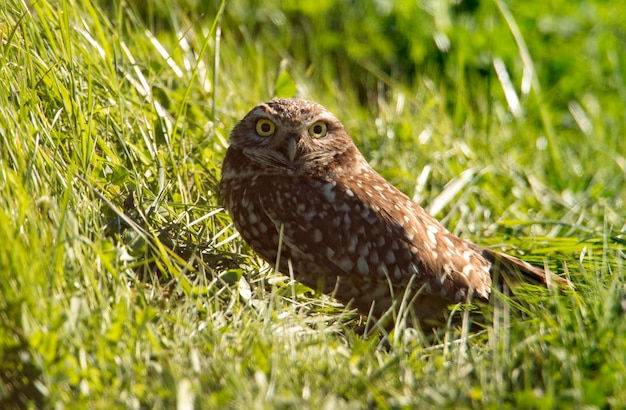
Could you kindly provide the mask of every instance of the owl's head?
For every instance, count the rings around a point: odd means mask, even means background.
[[[340,121],[331,113],[322,106],[314,102],[295,98],[288,99],[275,99],[256,106],[235,126],[230,135],[231,147],[240,150],[248,161],[276,171],[292,173],[302,171],[309,171],[313,168],[323,168],[327,170],[348,154],[352,163],[354,156],[361,156]]]

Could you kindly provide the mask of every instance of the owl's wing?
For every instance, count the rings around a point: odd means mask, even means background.
[[[329,181],[319,180],[295,184],[291,181],[276,180],[274,188],[261,195],[264,211],[279,232],[282,228],[282,242],[292,259],[302,258],[312,262],[329,273],[338,276],[359,275],[368,280],[389,282],[397,286],[405,286],[410,283],[427,294],[435,294],[451,301],[463,301],[470,291],[486,299],[490,289],[489,262],[468,246],[467,242],[455,237],[418,205],[403,194],[377,174],[363,179],[352,178]]]

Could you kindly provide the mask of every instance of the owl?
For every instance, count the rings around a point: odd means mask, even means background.
[[[219,191],[224,205],[241,236],[265,261],[309,287],[330,295],[347,305],[356,307],[361,314],[378,318],[401,305],[410,309],[411,316],[418,322],[441,320],[448,305],[473,300],[489,300],[493,275],[515,278],[521,275],[544,284],[564,281],[557,276],[548,276],[544,270],[508,255],[484,248],[455,236],[419,205],[388,182],[371,167],[359,151],[339,120],[330,112],[315,102],[295,98],[272,100],[254,107],[234,128],[230,135],[230,144],[223,162]]]

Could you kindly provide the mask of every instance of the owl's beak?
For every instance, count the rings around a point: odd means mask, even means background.
[[[298,137],[294,135],[288,137],[286,143],[286,153],[289,160],[289,161],[293,162],[296,156],[297,152],[297,147]]]

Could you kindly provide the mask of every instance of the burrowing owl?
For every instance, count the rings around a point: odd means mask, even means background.
[[[356,306],[361,313],[379,317],[395,304],[399,305],[408,290],[412,311],[419,320],[439,318],[446,305],[474,298],[485,300],[489,298],[493,274],[521,273],[545,284],[548,278],[544,270],[510,256],[486,249],[455,236],[421,207],[393,186],[370,167],[336,117],[319,104],[301,99],[276,99],[255,107],[235,126],[230,137],[231,143],[223,163],[220,193],[224,204],[244,240],[266,261],[310,287],[332,295],[344,303]]]

